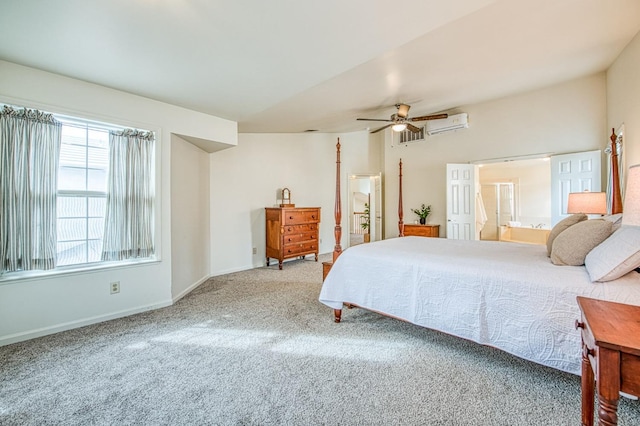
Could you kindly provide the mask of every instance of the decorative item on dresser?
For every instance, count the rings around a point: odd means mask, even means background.
[[[439,236],[439,225],[427,224],[423,225],[419,224],[404,224],[404,230],[403,235],[406,236],[436,237],[437,239]]]
[[[266,228],[266,262],[269,267],[270,258],[278,259],[280,270],[285,259],[296,257],[303,257],[308,254],[314,254],[317,262],[319,251],[319,237],[320,207],[304,207],[300,208],[288,207],[281,208],[265,208]]]
[[[414,213],[419,216],[419,220],[422,225],[426,224],[426,220],[431,211],[431,205],[427,206],[423,203],[419,209],[411,209],[413,213]]]

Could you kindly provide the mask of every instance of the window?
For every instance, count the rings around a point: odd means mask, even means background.
[[[155,164],[155,136],[153,132],[135,129],[129,129],[5,105],[0,110],[0,169],[2,176],[0,183],[0,266],[0,276],[6,273],[111,262],[152,259],[154,254]]]
[[[103,238],[106,203],[109,154],[108,150],[109,138],[109,130],[90,127],[86,124],[72,124],[63,122],[58,174],[57,211],[57,265],[62,266],[100,261]]]

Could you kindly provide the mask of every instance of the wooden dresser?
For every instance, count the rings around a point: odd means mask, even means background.
[[[284,207],[282,208],[265,208],[266,226],[266,262],[269,267],[271,257],[278,260],[279,269],[281,269],[284,259],[296,257],[303,257],[308,254],[314,254],[317,262],[319,251],[319,237],[320,207]]]
[[[594,422],[594,398],[598,395],[598,425],[616,425],[618,420],[617,413],[619,392],[640,396],[640,307],[578,296],[577,300],[581,313],[581,320],[576,320],[576,328],[581,329],[582,345],[582,376],[581,380],[582,396],[582,425],[591,426]]]
[[[419,224],[404,224],[403,236],[413,236],[434,237],[439,238],[439,225],[433,225],[427,224],[423,225]]]

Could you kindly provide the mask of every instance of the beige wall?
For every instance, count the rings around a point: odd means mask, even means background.
[[[240,134],[237,147],[211,154],[211,274],[215,275],[265,265],[265,225],[264,208],[276,206],[278,191],[285,186],[291,190],[292,202],[298,207],[321,207],[320,253],[332,252],[335,244],[334,231],[335,221],[334,216],[336,169],[336,143],[339,136],[341,145],[341,190],[343,217],[343,246],[346,239],[346,177],[348,173],[379,173],[380,152],[376,141],[370,141],[366,131],[344,134]],[[257,254],[251,254],[254,247]]]
[[[208,237],[210,232],[210,220],[209,201],[210,193],[209,154],[194,145],[173,134],[171,140],[171,250],[172,276],[171,283],[173,300],[175,301],[192,290],[209,277],[210,265],[210,241]]]
[[[607,135],[611,133],[612,128],[618,129],[623,122],[625,129],[624,142],[624,159],[627,166],[640,163],[640,32],[635,37],[624,50],[607,72]]]
[[[401,147],[391,143],[389,130],[384,146],[386,185],[386,238],[397,236],[398,164],[400,157],[403,162],[403,190],[404,222],[409,223],[416,219],[410,209],[418,207],[423,203],[433,205],[429,223],[441,225],[441,236],[446,236],[446,163],[467,163],[496,158],[513,157],[542,153],[564,153],[604,149],[606,145],[606,82],[604,72],[596,75],[522,94],[479,104],[463,106],[456,110],[469,113],[469,128],[428,137],[426,141]]]
[[[102,321],[168,305],[183,292],[196,272],[183,269],[172,271],[172,253],[181,249],[189,250],[209,244],[205,235],[202,240],[173,242],[171,237],[172,209],[171,195],[172,179],[172,160],[177,159],[177,171],[188,168],[186,150],[171,150],[171,135],[177,133],[203,140],[212,140],[218,148],[222,145],[234,146],[237,141],[237,123],[127,93],[6,62],[0,60],[0,102],[43,109],[47,111],[120,125],[154,130],[157,136],[156,205],[156,247],[159,261],[150,263],[51,275],[40,278],[0,281],[0,345]],[[174,181],[173,192],[191,192],[190,179]],[[109,283],[113,281],[119,281],[121,290],[116,296],[109,293]],[[176,222],[191,218],[184,210],[176,209]],[[178,284],[174,295],[173,280]],[[196,271],[202,271],[202,265],[198,265]],[[204,268],[209,267],[206,258]]]

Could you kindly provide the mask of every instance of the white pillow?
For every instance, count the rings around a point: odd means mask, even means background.
[[[613,280],[622,276],[640,266],[640,226],[635,226],[623,225],[608,238],[589,252],[585,259],[585,265],[590,277],[593,282],[604,282]]]
[[[619,214],[607,215],[603,216],[602,219],[608,221],[612,222],[613,226],[612,225],[612,230],[615,231],[619,229],[621,225],[623,214],[621,213],[617,213]]]

